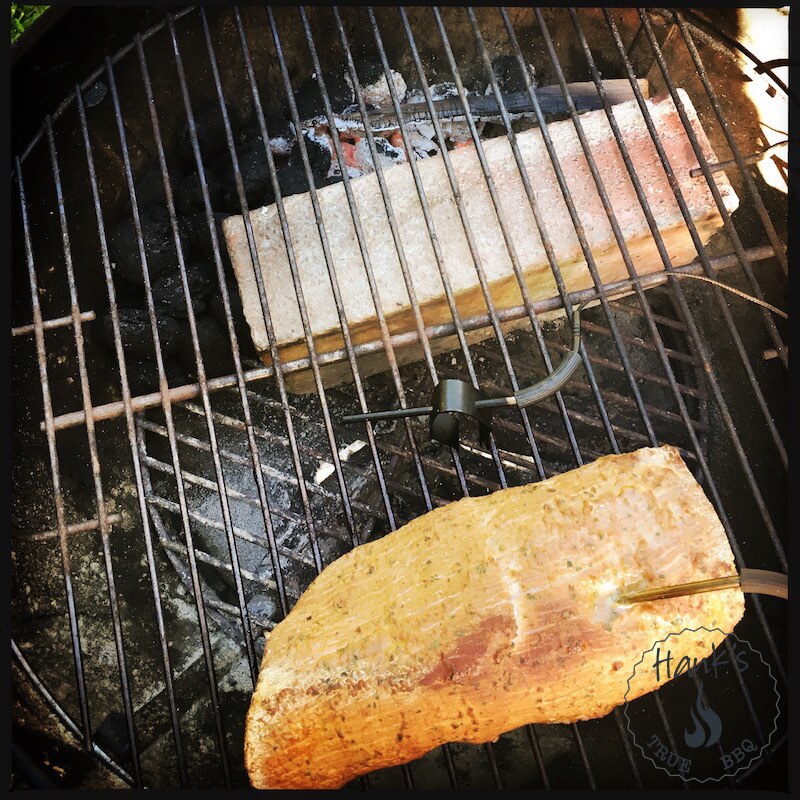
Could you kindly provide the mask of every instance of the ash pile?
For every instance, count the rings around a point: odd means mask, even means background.
[[[316,189],[343,180],[331,137],[339,140],[348,174],[351,179],[375,171],[354,88],[346,72],[322,74],[336,124],[332,130],[315,74],[301,83],[294,96],[301,127],[298,134],[286,103],[283,112],[266,120],[266,132],[282,197],[308,192],[309,188],[297,136],[303,137]],[[208,378],[234,372],[227,325],[200,180],[187,124],[177,139],[177,146],[166,155],[197,334]],[[164,177],[155,159],[135,177],[135,190],[166,376],[171,387],[196,381],[196,363],[172,228],[164,191]],[[108,227],[108,248],[118,297],[120,329],[132,394],[157,392],[159,382],[138,242],[131,211]],[[223,218],[241,212],[221,110],[216,103],[194,109],[195,124],[237,336],[244,357],[256,360],[221,228]],[[449,150],[472,145],[470,131],[464,119],[441,119],[441,142],[430,119],[415,118],[405,121],[412,152],[406,150],[398,127],[385,124],[374,128],[374,138],[382,169],[417,158],[437,157],[443,147]],[[252,210],[273,203],[275,198],[262,131],[254,120],[243,120],[235,107],[227,106],[248,207]],[[365,61],[356,65],[363,102],[369,112],[394,110],[386,73],[379,63]],[[504,54],[492,63],[501,92],[522,93],[527,85],[515,58]],[[390,70],[396,100],[404,106],[426,103],[422,89],[410,85],[399,71]],[[459,103],[455,83],[436,83],[429,87],[432,100]],[[507,134],[505,126],[497,119],[482,118],[476,124],[483,139]],[[99,320],[103,340],[114,353],[113,327],[109,313]],[[514,114],[512,126],[516,133],[536,124],[532,114]],[[466,86],[469,99],[483,97],[492,92],[490,84]],[[535,85],[533,68],[529,64],[529,78]]]

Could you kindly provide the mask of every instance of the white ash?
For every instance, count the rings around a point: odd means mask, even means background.
[[[291,153],[295,140],[284,136],[277,136],[269,139],[269,145],[272,153],[276,156],[287,156]]]
[[[326,128],[322,129],[313,127],[303,128],[303,135],[310,140],[320,145],[333,154],[333,148],[331,140]]]
[[[472,141],[472,137],[469,126],[466,121],[443,121],[441,124],[443,134],[453,143],[463,143]],[[479,137],[485,125],[485,121],[476,122],[476,126]]]
[[[366,105],[381,108],[391,106],[392,100],[389,85],[384,73],[378,80],[368,86],[361,86],[361,97]],[[407,90],[407,85],[401,74],[394,70],[390,70],[393,85],[399,103],[405,102]],[[345,74],[345,80],[353,92],[354,90],[349,74]]]
[[[455,83],[449,82],[436,83],[429,86],[429,90],[432,100],[436,101],[458,96],[458,91]],[[410,103],[416,103],[425,102],[425,94],[419,89],[414,89],[407,93],[405,102]]]
[[[408,126],[408,135],[411,146],[417,159],[432,157],[438,155],[439,151],[439,147],[433,139],[434,132],[433,126],[426,123],[422,123],[417,127]],[[427,129],[430,129],[430,135],[427,134]]]
[[[338,450],[338,455],[341,461],[347,461],[351,455],[357,452],[367,445],[367,441],[357,440]],[[320,484],[328,477],[334,473],[335,469],[334,465],[327,461],[321,460],[314,477],[314,482]]]

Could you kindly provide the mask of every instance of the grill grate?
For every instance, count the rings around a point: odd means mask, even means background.
[[[57,540],[66,606],[56,612],[62,658],[72,654],[74,681],[23,648],[36,634],[15,618],[14,655],[70,731],[120,776],[136,786],[169,782],[243,784],[240,734],[263,646],[261,633],[282,619],[316,573],[352,546],[395,529],[420,513],[458,498],[544,478],[605,454],[665,443],[677,445],[717,509],[739,565],[787,569],[780,495],[787,463],[774,371],[789,358],[779,325],[765,310],[731,309],[719,288],[690,287],[668,274],[684,271],[732,281],[762,300],[782,296],[787,265],[783,238],[747,164],[699,51],[708,36],[695,16],[667,10],[575,11],[483,9],[275,10],[268,8],[216,13],[194,10],[176,13],[113,56],[63,103],[15,164],[19,219],[33,315],[13,329],[21,348],[35,335],[26,357],[42,382],[41,406],[28,402],[45,433],[52,508],[19,534],[28,544]],[[364,125],[387,219],[415,315],[416,332],[393,336],[388,330],[340,142],[331,137],[381,330],[380,342],[353,345],[316,192],[311,188],[312,204],[343,333],[343,349],[317,356],[287,225],[276,164],[268,146],[265,153],[310,357],[281,364],[249,215],[232,104],[248,105],[264,143],[275,98],[286,102],[296,130],[302,125],[294,95],[304,62],[317,77],[325,114],[335,129],[325,67],[332,56],[359,88],[356,52],[376,58],[388,84],[406,151],[413,151],[389,69],[399,53],[424,96],[439,142],[445,141],[432,105],[431,72],[455,84],[523,299],[523,307],[496,310],[446,148],[440,149],[486,304],[486,314],[465,320],[458,314],[415,161],[409,162],[451,312],[452,323],[426,327],[416,301],[374,134]],[[595,83],[666,272],[648,277],[624,300],[609,301],[556,155],[526,64],[534,60],[560,87],[629,275],[637,274],[565,84],[574,65],[560,63],[564,34],[577,40],[579,69]],[[657,785],[665,779],[637,758],[619,710],[603,720],[566,726],[529,726],[484,746],[446,745],[413,764],[361,779],[363,788],[403,783],[408,787]],[[190,298],[189,253],[182,230],[170,160],[178,122],[186,120],[231,352],[227,374],[214,374],[191,302],[182,328],[196,366],[196,382],[171,387],[143,232],[142,203],[135,177],[148,157],[157,163],[184,295]],[[446,374],[467,374],[474,385],[519,388],[548,374],[567,347],[559,329],[543,325],[538,314],[581,302],[595,292],[601,305],[585,316],[581,370],[567,388],[536,408],[498,419],[488,450],[468,438],[460,451],[428,443],[423,424],[410,419],[355,431],[337,424],[345,413],[416,404]],[[254,362],[232,302],[198,129],[196,97],[204,92],[219,109],[270,344],[273,368]],[[490,56],[501,45],[517,62],[596,289],[568,294],[549,242],[546,211],[538,207]],[[465,80],[481,64],[498,105],[559,293],[550,301],[531,300],[466,95]],[[690,265],[672,265],[600,83],[610,64],[629,80],[699,256]],[[649,49],[655,78],[670,92],[721,215],[732,254],[704,248],[671,170],[628,54],[636,43]],[[119,323],[120,297],[108,247],[108,222],[120,208],[133,222],[160,390],[133,395]],[[675,89],[688,73],[707,106],[704,127],[720,130],[747,194],[753,225],[729,217]],[[780,614],[753,595],[744,627],[766,650],[786,686]],[[95,313],[80,306],[110,309],[115,356],[107,391],[93,373]],[[89,609],[111,621],[112,640],[103,681],[86,635]],[[337,359],[350,363],[352,386],[324,388],[319,368]],[[309,367],[313,372],[317,395],[289,396],[285,375]],[[358,357],[380,350],[388,356],[389,373],[364,379]],[[400,368],[393,351],[411,340],[422,344],[424,361]],[[83,90],[100,80],[108,84],[109,101],[88,109]],[[737,674],[736,696],[757,723],[747,677]],[[140,558],[135,590],[121,576],[128,551]],[[83,509],[72,509],[73,468],[87,487]],[[308,185],[315,186],[310,156],[301,135],[297,142]],[[456,335],[457,351],[435,356],[430,342]],[[670,743],[674,742],[657,692],[640,702],[652,703]],[[770,363],[752,357],[765,335],[779,358]],[[152,619],[142,637],[129,624],[144,606]],[[469,346],[467,333],[489,325],[495,338]],[[102,587],[108,606],[87,599],[85,585]],[[102,732],[117,711],[120,746]],[[116,197],[106,176],[112,162],[123,191]],[[80,210],[73,181],[86,186],[87,211]],[[508,334],[501,323],[528,319],[530,327]],[[85,562],[103,563],[93,582],[85,578]],[[67,291],[60,307],[54,281],[65,276]],[[64,269],[44,270],[59,248]],[[784,271],[778,283],[767,267],[776,262]],[[323,29],[333,44],[318,50]]]

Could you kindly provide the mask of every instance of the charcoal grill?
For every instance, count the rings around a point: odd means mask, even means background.
[[[788,356],[783,321],[714,287],[668,277],[677,271],[713,277],[781,307],[786,307],[785,195],[765,184],[752,155],[769,146],[740,87],[746,77],[774,99],[789,93],[772,65],[761,62],[703,14],[662,9],[266,9],[175,12],[107,59],[53,113],[14,163],[14,334],[13,652],[20,691],[33,686],[72,736],[117,779],[135,786],[247,785],[242,765],[243,720],[263,649],[262,632],[275,626],[322,567],[357,544],[385,534],[423,512],[456,499],[544,478],[609,453],[666,443],[679,447],[722,519],[739,566],[785,571],[785,379]],[[596,287],[569,295],[552,260],[559,297],[498,311],[486,293],[486,314],[427,328],[419,315],[416,332],[355,346],[349,335],[321,216],[318,225],[345,335],[340,351],[281,364],[269,322],[269,300],[259,286],[275,366],[257,362],[227,272],[224,241],[218,236],[197,114],[203,106],[217,109],[241,214],[249,210],[239,160],[243,118],[267,140],[277,110],[300,123],[294,92],[313,73],[327,118],[334,116],[325,75],[346,71],[355,86],[366,59],[386,75],[399,68],[431,105],[430,84],[451,80],[465,110],[467,89],[481,82],[501,101],[493,57],[502,53],[519,65]],[[528,63],[540,83],[592,80],[602,95],[602,77],[629,78],[667,175],[671,171],[635,79],[644,76],[675,99],[678,85],[689,92],[722,165],[707,164],[684,117],[684,125],[725,222],[724,232],[703,247],[678,190],[676,196],[698,250],[696,262],[672,265],[617,129],[613,129],[667,272],[620,301],[606,297],[533,92]],[[618,710],[603,719],[566,726],[528,726],[483,746],[445,745],[410,765],[367,776],[361,787],[644,787],[681,785],[640,758]],[[397,420],[357,429],[339,423],[346,414],[425,404],[436,380],[461,376],[488,390],[526,386],[549,374],[570,346],[564,328],[540,322],[539,314],[579,304],[596,291],[601,305],[584,314],[581,370],[564,390],[536,407],[498,416],[488,448],[468,435],[458,450],[430,442],[424,420]],[[203,315],[190,303],[180,318],[180,338],[195,368],[176,373],[166,352],[144,237],[142,174],[154,170],[186,298],[190,263],[174,166],[181,132],[188,125],[189,173],[196,181],[221,314],[217,337],[203,337]],[[751,596],[738,633],[763,651],[785,690],[786,616],[780,601]],[[156,342],[150,390],[131,389],[132,354],[123,348],[119,311],[136,299]],[[783,712],[762,758],[727,783],[780,787],[786,726]],[[143,271],[138,295],[114,272],[108,231],[122,219],[132,226],[131,248]],[[636,273],[573,107],[568,108],[629,272]],[[339,162],[377,311],[381,304],[336,137],[332,159]],[[742,673],[724,697],[752,716],[759,689]],[[711,175],[724,167],[742,202],[733,218],[726,212]],[[324,388],[319,367],[338,360],[350,363],[353,381],[337,388]],[[315,372],[316,395],[288,394],[285,375],[307,367]],[[362,379],[359,358],[383,350],[391,368],[384,374]],[[406,278],[408,273],[380,165],[376,166],[387,220]],[[416,339],[425,350],[422,362],[399,368],[393,348]],[[487,182],[510,257],[518,268],[502,205],[487,171]],[[520,171],[541,236],[547,237],[547,210],[536,207],[529,174]],[[659,693],[637,700],[655,719],[665,719]],[[459,347],[434,356],[430,342],[455,334]],[[495,338],[468,347],[468,331],[488,325]],[[311,160],[301,137],[299,154],[307,182],[314,186]],[[480,155],[479,122],[466,114],[466,125]],[[477,271],[482,270],[467,217],[462,217]],[[97,329],[107,319],[113,347],[104,347]],[[507,334],[501,324],[528,319],[529,326]],[[366,140],[375,157],[376,137],[367,124]],[[270,181],[278,181],[276,162],[268,155]],[[507,131],[516,127],[501,108]]]

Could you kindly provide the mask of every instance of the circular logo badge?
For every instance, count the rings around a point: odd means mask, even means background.
[[[719,629],[701,627],[672,633],[654,643],[633,666],[628,680],[623,710],[627,728],[638,751],[658,769],[672,776],[699,783],[714,782],[747,769],[760,758],[776,733],[780,714],[778,686],[769,664],[758,650],[733,633],[727,634]],[[712,642],[711,654],[699,661],[696,654],[707,652],[709,638]],[[657,697],[646,694],[661,683]]]

